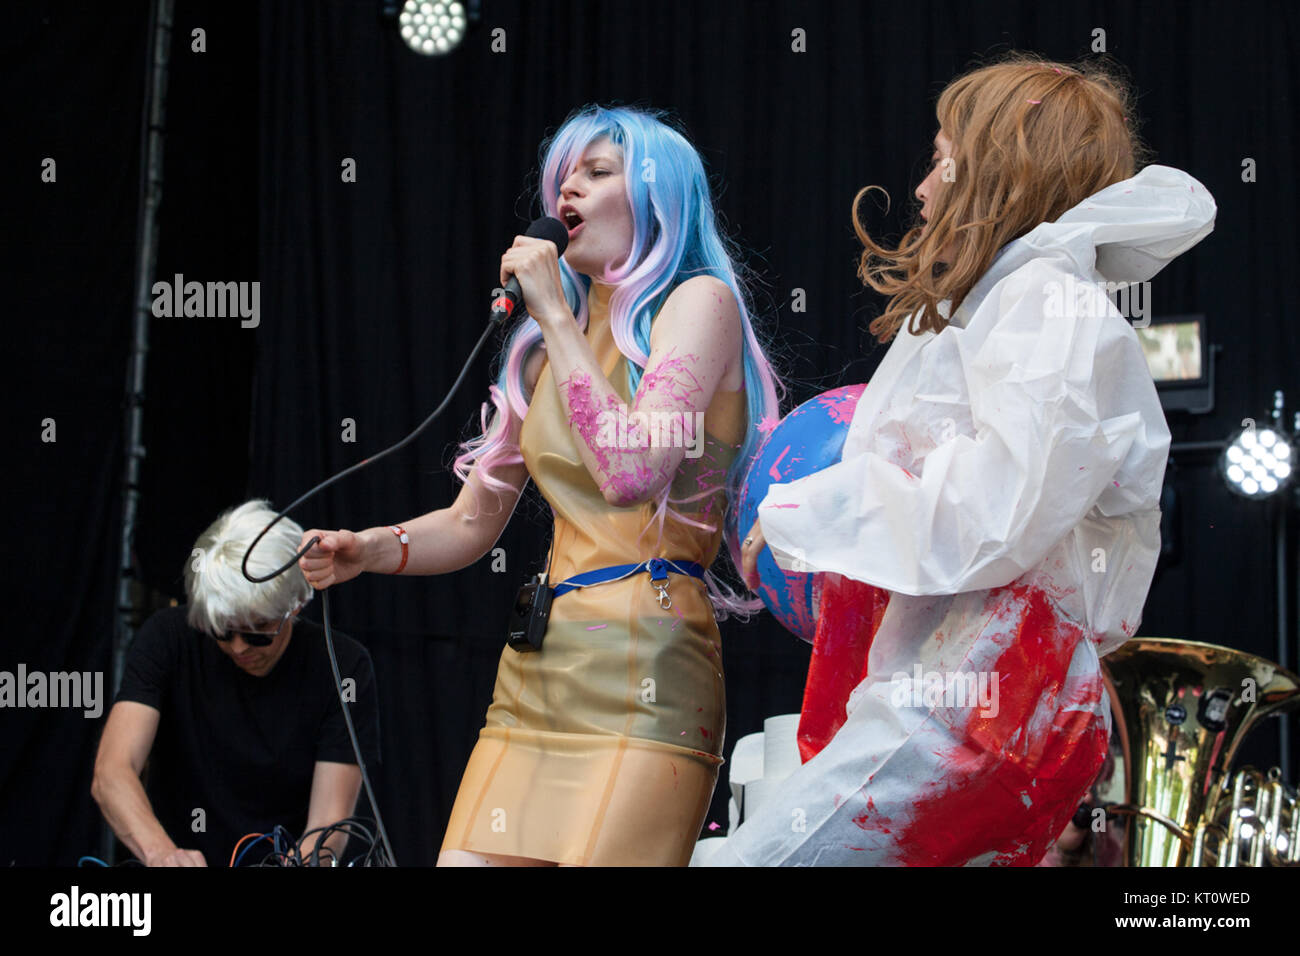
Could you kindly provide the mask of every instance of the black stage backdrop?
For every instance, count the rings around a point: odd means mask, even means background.
[[[867,380],[883,353],[864,330],[882,303],[854,278],[857,247],[848,218],[851,196],[869,182],[887,187],[894,205],[872,223],[887,236],[901,231],[930,151],[937,91],[976,58],[1016,47],[1067,60],[1088,55],[1100,28],[1108,51],[1131,72],[1154,159],[1197,175],[1219,201],[1217,232],[1154,280],[1155,315],[1205,312],[1221,352],[1214,414],[1170,417],[1175,442],[1221,440],[1246,416],[1264,420],[1277,387],[1300,399],[1296,327],[1289,315],[1297,255],[1295,157],[1299,12],[1292,4],[1024,3],[482,3],[482,19],[455,55],[431,60],[407,52],[376,2],[230,4],[178,1],[173,45],[159,278],[261,282],[260,326],[243,330],[237,320],[158,319],[152,322],[141,511],[135,550],[142,580],[158,602],[182,596],[180,572],[195,537],[221,509],[253,495],[284,505],[321,478],[399,439],[440,401],[481,329],[500,254],[532,216],[538,145],[576,107],[595,100],[672,108],[706,158],[723,220],[758,275],[756,313],[772,333],[793,404],[834,385]],[[108,670],[120,515],[124,379],[130,316],[147,4],[81,5],[26,3],[5,35],[6,102],[15,115],[17,174],[6,178],[5,265],[18,372],[16,535],[8,569],[10,625],[0,669]],[[431,863],[490,695],[508,602],[546,543],[546,509],[533,491],[502,539],[504,573],[487,561],[447,579],[363,578],[331,596],[334,624],[366,643],[377,667],[385,761],[373,777],[400,862]],[[1230,496],[1207,457],[1175,456],[1170,483],[1179,498],[1140,633],[1229,644],[1275,659],[1275,593],[1269,509]],[[70,864],[95,849],[98,815],[88,795],[91,764],[102,722],[65,711],[0,711],[0,864]],[[445,415],[413,447],[325,493],[294,516],[303,526],[363,528],[403,520],[451,502],[451,443],[469,435],[490,378],[482,359]],[[767,618],[723,625],[728,692],[727,750],[769,716],[798,710],[809,649]],[[1264,765],[1276,762],[1276,727],[1257,732],[1243,756]],[[726,826],[725,768],[708,820]],[[57,186],[39,182],[43,157],[59,157]],[[58,442],[40,441],[45,418],[57,420]],[[1244,159],[1257,161],[1258,182],[1242,182]],[[793,290],[805,291],[807,312],[791,312]],[[342,182],[342,163],[355,160],[356,182]],[[790,49],[795,29],[806,34],[806,53]],[[204,29],[206,52],[195,52],[193,29]]]

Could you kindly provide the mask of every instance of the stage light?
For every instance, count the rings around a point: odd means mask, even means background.
[[[398,17],[401,36],[411,49],[424,55],[435,56],[447,54],[459,46],[465,36],[466,22],[465,4],[451,0],[406,0]]]
[[[1229,489],[1238,495],[1253,499],[1267,498],[1286,488],[1292,479],[1294,440],[1277,426],[1257,428],[1253,420],[1248,419],[1243,421],[1244,429],[1229,442],[1220,458],[1220,470]],[[1275,421],[1280,421],[1280,415],[1274,415]]]

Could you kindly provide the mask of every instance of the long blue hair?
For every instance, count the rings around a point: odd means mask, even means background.
[[[726,538],[733,562],[739,567],[732,503],[763,435],[759,425],[769,426],[779,419],[780,384],[755,333],[732,245],[719,233],[704,165],[696,149],[662,112],[636,108],[589,105],[575,111],[541,148],[541,168],[537,199],[544,215],[557,216],[561,187],[592,142],[606,136],[621,152],[634,228],[632,250],[621,268],[608,270],[601,280],[616,287],[609,301],[612,338],[626,358],[629,393],[635,394],[648,360],[652,321],[674,288],[693,275],[710,275],[726,283],[735,296],[743,328],[743,369],[748,418],[745,436],[725,478],[728,495]],[[491,420],[487,402],[482,409],[482,433],[462,446],[453,468],[462,482],[476,463],[485,484],[500,489],[505,485],[490,473],[495,466],[523,460],[518,448],[507,436],[508,408],[521,419],[528,413],[524,377],[528,357],[544,340],[536,320],[526,317],[508,338],[499,357],[496,383],[490,388]],[[561,257],[559,264],[565,297],[582,330],[587,328],[590,278],[576,271]],[[755,609],[758,603],[721,590],[711,577],[708,587],[716,609],[744,614]],[[660,519],[669,508],[667,485],[657,502]]]

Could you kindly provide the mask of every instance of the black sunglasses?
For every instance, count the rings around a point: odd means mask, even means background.
[[[239,635],[248,644],[253,647],[265,647],[270,645],[279,635],[294,612],[298,610],[301,605],[294,605],[282,618],[278,626],[272,631],[262,631],[230,630],[215,638],[218,642],[226,643],[232,640],[235,635]]]

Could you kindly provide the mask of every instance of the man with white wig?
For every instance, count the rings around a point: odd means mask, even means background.
[[[160,610],[144,624],[129,648],[123,679],[98,749],[91,792],[118,838],[146,865],[200,866],[234,863],[236,845],[248,834],[268,834],[279,824],[296,836],[352,816],[362,784],[320,627],[297,616],[315,593],[296,565],[263,585],[249,582],[240,570],[244,555],[258,534],[276,516],[265,501],[253,500],[225,512],[198,537],[184,573],[189,604]],[[335,651],[358,738],[368,763],[379,759],[378,708],[371,659],[362,644],[334,631]],[[292,559],[302,535],[301,526],[284,518],[260,541],[248,564],[254,575],[269,573]],[[334,833],[319,847],[319,861],[328,863],[341,857],[347,834]],[[265,858],[271,846],[252,849],[245,862]],[[304,854],[315,848],[319,833],[303,841]],[[140,780],[148,759],[148,793]]]

